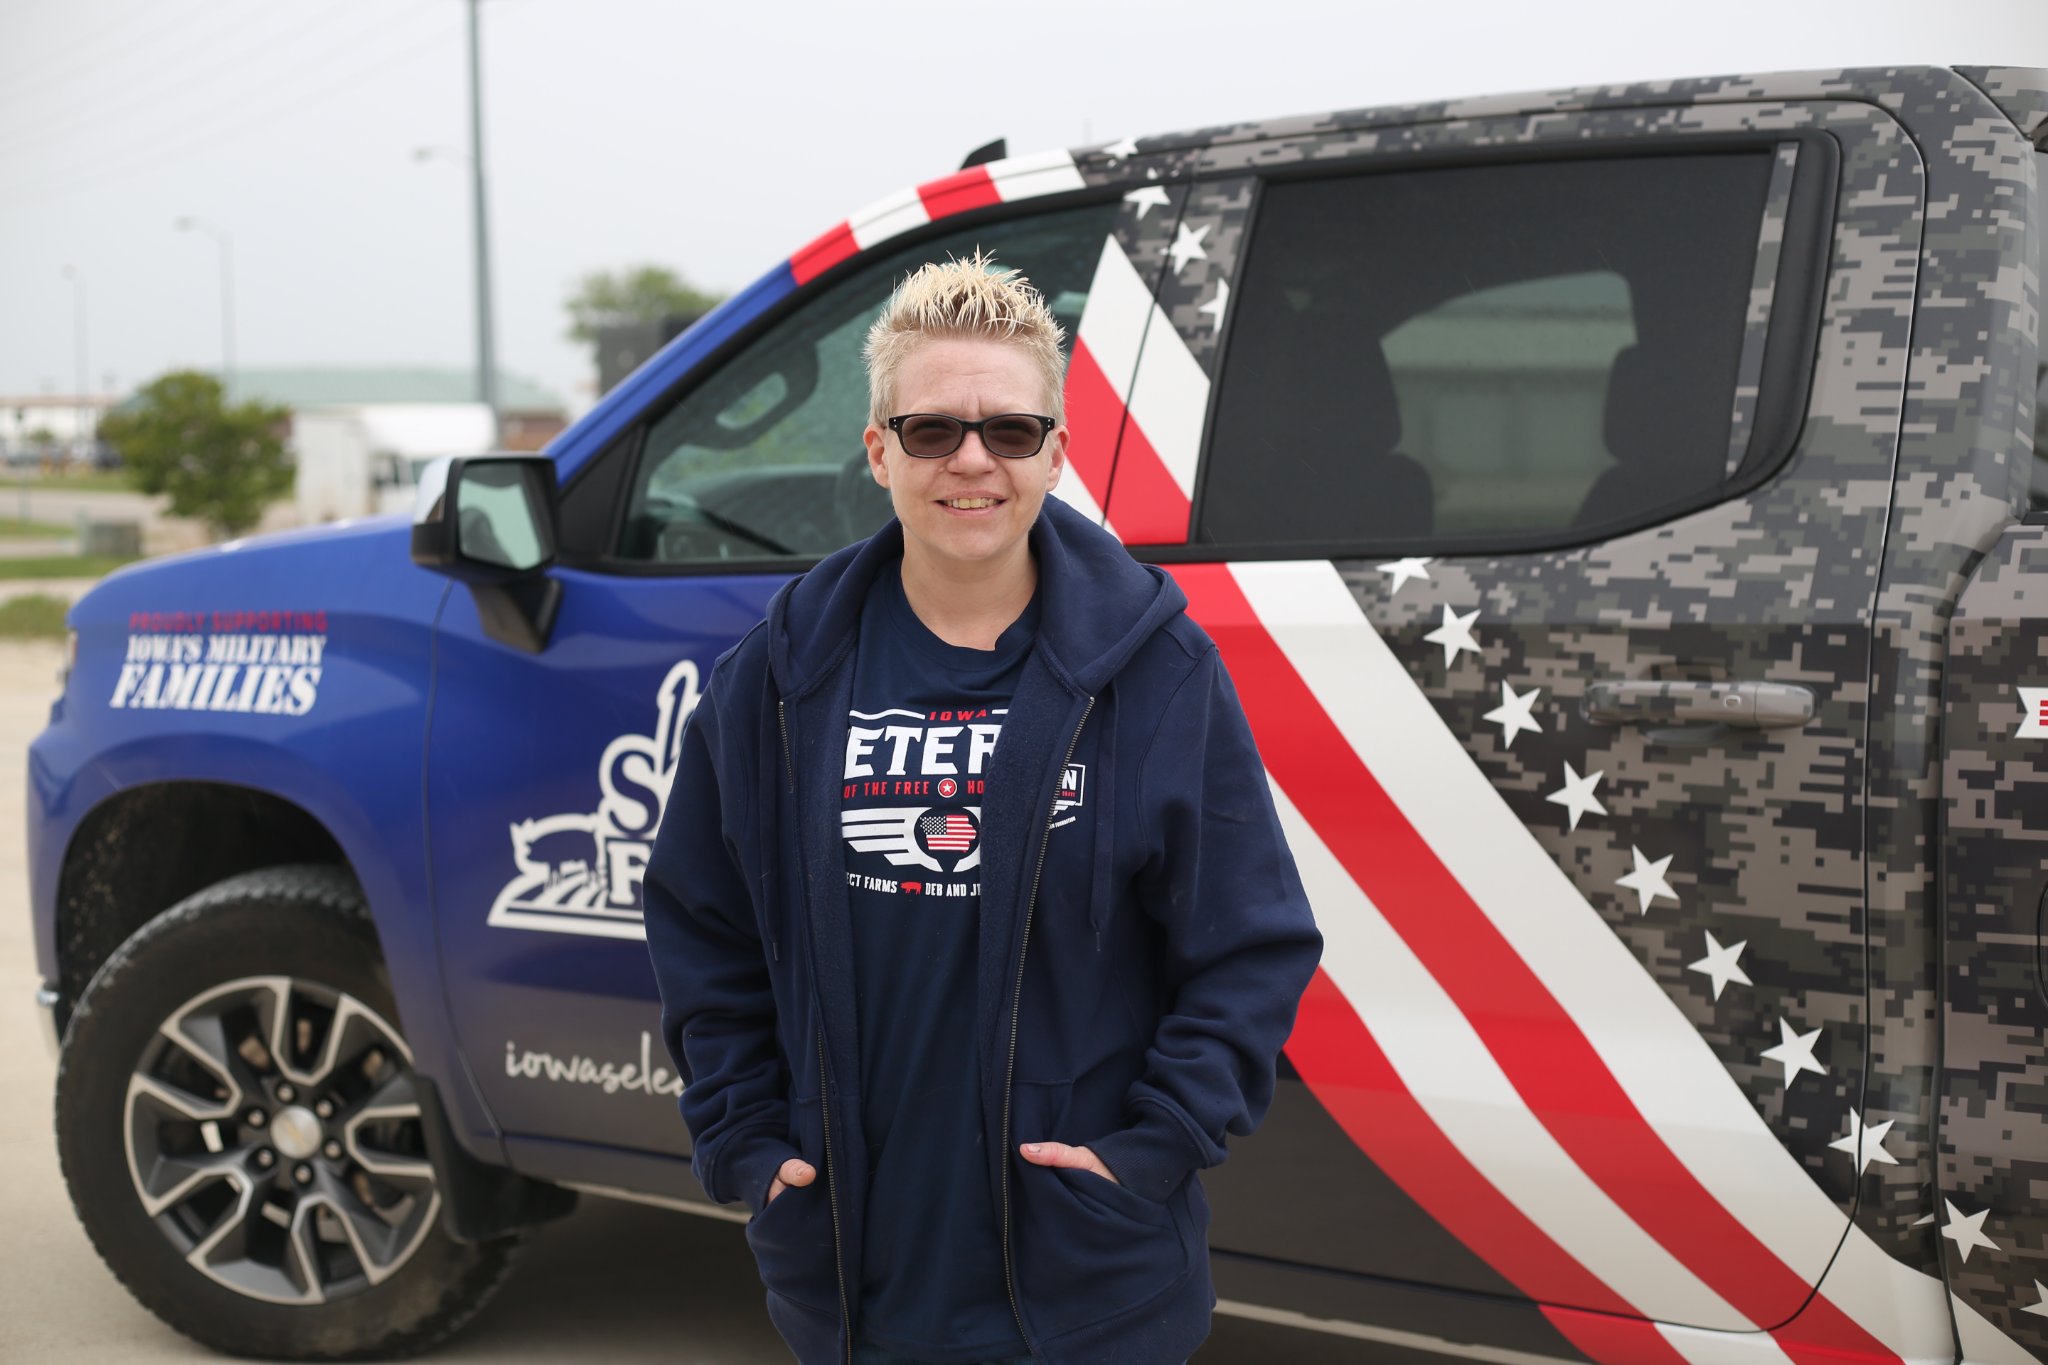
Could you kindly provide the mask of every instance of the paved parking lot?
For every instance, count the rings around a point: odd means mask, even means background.
[[[29,929],[23,826],[26,745],[46,721],[61,656],[57,645],[0,644],[0,1098],[0,1322],[0,1361],[123,1362],[214,1360],[210,1353],[172,1332],[133,1302],[102,1265],[76,1221],[58,1171],[50,1120],[54,1065],[41,1038],[32,997],[37,984]],[[661,1362],[665,1365],[750,1365],[789,1359],[768,1322],[739,1225],[588,1197],[574,1216],[532,1237],[519,1267],[492,1305],[434,1359],[455,1362]],[[1396,1359],[1328,1337],[1219,1318],[1215,1337],[1198,1358],[1206,1365],[1281,1361],[1311,1365]]]

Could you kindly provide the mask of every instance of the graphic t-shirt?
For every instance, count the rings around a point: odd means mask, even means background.
[[[976,984],[984,781],[1019,673],[1036,634],[1036,600],[988,652],[946,644],[917,620],[893,571],[877,582],[861,618],[842,792],[842,834],[851,918],[861,1055],[861,1097],[870,1174],[863,1247],[861,1338],[885,1349],[934,1361],[974,1361],[1023,1355],[1003,1278],[999,1226],[987,1179],[976,1046]]]

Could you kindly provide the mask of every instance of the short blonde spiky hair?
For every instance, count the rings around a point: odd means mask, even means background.
[[[1048,396],[1048,415],[1063,422],[1064,333],[1042,296],[1016,268],[999,268],[993,257],[978,249],[968,257],[928,263],[907,277],[895,290],[867,334],[864,350],[870,385],[870,422],[883,427],[891,413],[896,375],[906,358],[924,342],[937,339],[976,338],[1004,341],[1022,348],[1042,371]]]

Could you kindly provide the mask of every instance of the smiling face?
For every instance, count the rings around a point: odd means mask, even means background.
[[[1046,497],[1063,473],[1069,431],[1063,424],[1054,429],[1037,455],[1019,460],[991,456],[977,434],[970,433],[950,456],[924,460],[906,455],[897,436],[885,427],[870,424],[863,435],[875,480],[889,490],[896,515],[904,528],[906,568],[980,579],[1030,573],[1027,537]],[[950,338],[925,341],[903,360],[895,376],[891,413],[941,413],[972,421],[1003,413],[1049,413],[1054,409],[1041,368],[1022,347],[983,338]]]

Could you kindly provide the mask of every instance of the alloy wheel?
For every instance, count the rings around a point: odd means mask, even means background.
[[[301,977],[267,976],[238,979],[210,989],[173,1011],[147,1043],[126,1088],[124,1133],[129,1172],[144,1210],[189,1265],[237,1294],[272,1303],[309,1306],[348,1297],[382,1283],[412,1256],[434,1224],[440,1198],[426,1148],[410,1053],[394,1027],[360,999]]]

